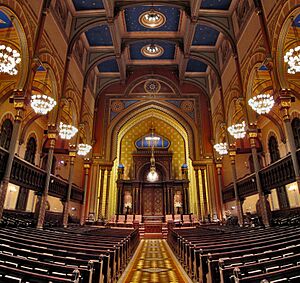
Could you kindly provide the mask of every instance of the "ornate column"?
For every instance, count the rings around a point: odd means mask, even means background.
[[[258,135],[258,131],[256,125],[250,123],[248,132],[251,148],[255,173],[257,190],[258,190],[260,207],[261,207],[262,211],[261,210],[262,215],[262,219],[265,226],[270,226],[269,218],[267,210],[266,200],[265,195],[262,188],[259,174],[260,166],[258,158],[256,144],[256,140]]]
[[[38,229],[42,229],[44,224],[44,220],[46,211],[46,204],[48,196],[51,175],[51,171],[53,160],[54,150],[57,137],[57,130],[55,124],[50,124],[52,125],[48,125],[48,138],[50,142],[47,158],[46,170],[46,174],[45,185],[44,190],[40,199],[40,204],[38,217],[37,226]]]
[[[83,188],[84,194],[82,206],[80,221],[80,224],[81,226],[84,225],[86,217],[86,204],[87,194],[88,182],[90,166],[89,160],[85,160],[84,167],[84,186]]]
[[[222,173],[222,164],[218,159],[216,165],[216,166],[218,178],[219,193],[220,199],[221,212],[222,216],[222,221],[225,215],[224,211],[223,194],[223,190]]]
[[[182,172],[182,178],[184,181],[182,187],[183,185],[183,201],[184,199],[183,206],[183,212],[184,214],[188,214],[189,212],[188,189],[188,168],[185,163],[181,168]]]
[[[135,197],[136,193],[136,189],[134,184],[133,183],[132,192],[132,214],[135,214],[136,206],[136,202],[135,204],[136,199]]]
[[[167,209],[167,197],[166,190],[166,186],[167,185],[163,184],[163,207],[164,211],[163,209],[165,215],[168,214]]]
[[[103,218],[102,211],[103,197],[104,185],[105,169],[103,168],[99,169],[101,170],[100,179],[100,189],[98,201],[98,218],[99,220],[102,216]]]
[[[300,193],[300,179],[299,164],[297,158],[297,151],[294,138],[293,130],[291,124],[290,114],[289,112],[291,105],[291,104],[294,100],[290,93],[290,90],[282,89],[280,92],[280,96],[278,97],[281,115],[284,122],[286,134],[290,150],[292,160],[299,193]]]
[[[208,201],[206,187],[206,182],[205,171],[206,169],[204,168],[199,169],[201,170],[202,189],[202,196],[204,217],[208,215]]]
[[[196,185],[197,201],[197,205],[198,210],[197,212],[199,221],[201,217],[202,220],[204,220],[203,216],[201,212],[201,204],[200,193],[199,176],[199,169],[198,167],[194,167],[196,179]]]
[[[111,172],[111,168],[108,168],[107,171],[107,184],[106,195],[105,210],[105,217],[108,218],[108,208],[109,204],[110,188],[110,182]]]
[[[241,204],[240,199],[238,194],[237,181],[237,176],[235,162],[236,153],[236,149],[230,145],[229,152],[230,159],[231,163],[232,171],[233,183],[235,198],[237,213],[238,218],[238,222],[240,226],[243,226],[243,216],[241,208]]]
[[[14,122],[12,135],[8,152],[9,153],[6,165],[4,176],[1,182],[0,189],[0,219],[2,218],[4,207],[5,199],[8,187],[11,172],[14,158],[17,147],[17,141],[20,134],[20,128],[23,117],[25,106],[24,100],[25,98],[23,92],[15,91],[14,94],[14,106],[16,110],[16,113]]]
[[[170,189],[170,204],[169,202],[170,208],[170,213],[173,214],[174,214],[175,210],[174,209],[174,190],[173,185]]]
[[[68,217],[70,202],[71,195],[72,189],[72,185],[74,173],[74,165],[76,154],[76,145],[70,145],[69,152],[70,165],[69,169],[68,188],[66,198],[64,203],[63,212],[63,225],[65,229],[68,225]]]

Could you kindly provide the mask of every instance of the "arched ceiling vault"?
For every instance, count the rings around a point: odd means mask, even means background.
[[[87,84],[89,76],[96,76],[99,85],[103,83],[107,84],[109,80],[126,82],[129,73],[143,67],[156,66],[162,66],[176,72],[180,82],[187,78],[198,83],[197,77],[208,80],[211,71],[219,78],[220,72],[217,50],[220,38],[227,40],[234,54],[236,47],[231,16],[237,1],[226,0],[214,1],[203,0],[187,1],[132,1],[90,0],[86,1],[78,0],[68,0],[68,7],[73,16],[73,20],[68,50],[69,56],[73,51],[77,41],[82,39],[88,45],[85,72],[86,77],[85,82]],[[153,28],[147,27],[142,19],[144,14],[152,9],[159,12],[163,20],[160,26]],[[161,53],[156,57],[148,57],[142,50],[148,46],[158,46]]]

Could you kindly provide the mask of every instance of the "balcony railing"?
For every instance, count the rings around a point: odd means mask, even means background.
[[[41,169],[30,163],[16,156],[15,155],[13,162],[12,169],[10,177],[10,182],[21,187],[33,190],[39,193],[42,193],[44,189],[46,176],[46,171]],[[57,177],[51,174],[51,179],[49,189],[49,195],[63,199],[66,199],[68,186],[68,182]],[[5,170],[8,156],[8,152],[4,149],[0,147],[0,180],[2,180]],[[83,194],[82,189],[77,186],[72,184],[71,200],[77,202],[82,202],[83,198]]]
[[[260,179],[262,188],[265,193],[268,193],[271,189],[280,187],[286,185],[295,181],[295,176],[292,159],[290,154],[285,157],[261,169],[259,172]],[[246,176],[241,179],[237,180],[237,184],[239,197],[241,199],[247,196],[257,193],[257,190],[255,174],[251,174]],[[230,184],[224,188],[223,193],[223,199],[225,203],[234,199],[234,193],[233,184]],[[297,152],[298,163],[300,164],[300,149]]]

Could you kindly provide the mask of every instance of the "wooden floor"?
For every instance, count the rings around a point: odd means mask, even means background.
[[[122,278],[118,281],[123,283],[136,282],[152,282],[150,283],[162,282],[166,283],[171,282],[191,282],[181,267],[165,240],[153,239],[146,239],[141,241],[140,245],[135,255],[129,265]]]

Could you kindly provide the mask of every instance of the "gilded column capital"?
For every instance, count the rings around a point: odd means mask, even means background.
[[[48,128],[47,133],[48,139],[52,140],[56,140],[57,138],[58,133],[56,125],[54,123],[52,124],[48,124]]]
[[[278,103],[280,107],[280,109],[281,115],[284,121],[290,121],[290,115],[289,111],[293,101],[294,103],[295,99],[291,94],[291,91],[288,89],[281,89],[279,92]]]
[[[256,147],[256,139],[258,138],[258,134],[260,131],[255,123],[250,123],[248,127],[248,131],[247,132],[248,134],[251,147]]]

